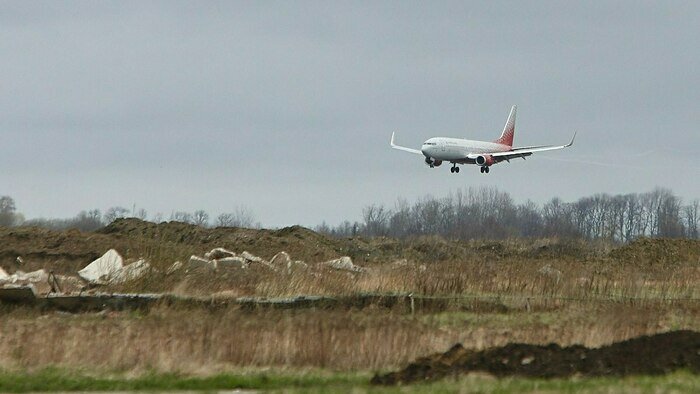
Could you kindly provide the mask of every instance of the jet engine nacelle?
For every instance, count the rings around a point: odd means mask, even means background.
[[[489,155],[484,156],[482,155],[483,156],[478,156],[476,159],[476,164],[480,166],[490,166],[496,163],[495,158],[494,160],[493,156]]]
[[[433,159],[433,158],[428,157],[425,159],[425,163],[430,166],[433,167],[437,167],[441,165],[442,164],[442,160]]]

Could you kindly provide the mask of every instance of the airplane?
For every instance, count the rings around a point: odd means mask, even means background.
[[[491,166],[504,161],[508,162],[516,157],[524,159],[534,153],[564,149],[572,146],[576,136],[576,132],[568,144],[557,146],[536,146],[513,148],[513,144],[517,106],[513,105],[501,135],[498,139],[492,142],[470,140],[455,138],[437,137],[431,138],[424,142],[420,150],[401,146],[395,144],[395,133],[392,133],[390,146],[395,149],[420,155],[425,157],[425,163],[431,168],[438,167],[444,162],[452,163],[451,173],[459,173],[458,164],[471,164],[480,166],[481,173],[489,173]]]

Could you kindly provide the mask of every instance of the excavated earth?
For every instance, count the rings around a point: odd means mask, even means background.
[[[591,349],[581,346],[561,347],[555,343],[546,346],[514,343],[481,351],[474,351],[466,349],[459,343],[446,352],[418,359],[402,370],[383,375],[377,375],[371,380],[374,385],[393,385],[436,380],[450,376],[457,376],[472,372],[485,372],[499,377],[512,376],[555,378],[574,376],[602,376],[657,375],[684,369],[700,375],[700,333],[693,331],[675,331],[654,335],[635,338],[598,348]]]
[[[189,224],[176,222],[153,223],[134,219],[120,219],[95,232],[81,232],[77,230],[54,231],[35,227],[0,228],[0,266],[9,272],[19,268],[26,272],[42,268],[53,270],[58,273],[71,273],[80,269],[112,248],[128,259],[148,258],[152,264],[171,265],[176,259],[185,260],[192,254],[202,254],[218,246],[240,252],[245,250],[268,260],[281,251],[286,251],[295,259],[308,262],[323,261],[346,255],[359,263],[382,263],[402,259],[425,262],[457,260],[474,260],[495,261],[506,259],[522,261],[529,260],[556,259],[584,261],[604,259],[614,263],[653,266],[663,269],[678,263],[700,264],[700,240],[686,240],[642,239],[609,251],[600,250],[582,240],[554,240],[490,241],[450,241],[437,237],[421,237],[399,240],[384,237],[372,238],[353,237],[340,239],[326,236],[299,226],[294,226],[277,230],[264,230],[236,228],[204,228]],[[19,255],[25,262],[23,267],[15,262]]]

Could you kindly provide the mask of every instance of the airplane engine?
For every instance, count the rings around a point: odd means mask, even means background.
[[[496,163],[495,159],[490,155],[486,155],[488,156],[478,156],[476,159],[476,164],[480,166],[490,166]]]
[[[438,160],[429,157],[425,159],[426,164],[432,167],[438,167],[442,164],[442,160]]]

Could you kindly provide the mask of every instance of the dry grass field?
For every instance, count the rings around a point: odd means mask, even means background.
[[[400,294],[414,303],[347,305],[335,308],[274,309],[161,303],[143,310],[73,314],[0,304],[0,370],[25,374],[55,368],[101,374],[179,373],[188,376],[210,376],[221,373],[256,373],[264,370],[291,373],[320,370],[335,373],[364,374],[398,369],[420,356],[442,352],[459,342],[466,348],[479,350],[514,342],[596,347],[639,336],[682,329],[700,331],[700,245],[697,241],[641,240],[624,247],[554,239],[467,243],[428,238],[401,241],[390,239],[330,239],[298,227],[276,231],[227,229],[206,230],[180,224],[153,224],[123,220],[97,234],[40,232],[24,229],[0,231],[2,261],[9,263],[12,256],[23,255],[31,268],[49,268],[61,273],[80,268],[112,246],[128,259],[145,258],[154,266],[149,275],[123,284],[109,286],[102,291],[135,292],[164,292],[181,295],[226,298],[242,296],[275,297],[306,295],[347,296],[367,294]],[[246,269],[198,269],[166,273],[167,268],[175,261],[202,254],[215,247],[251,252],[266,259],[283,250],[308,263],[308,269],[276,270],[253,266]],[[315,263],[347,254],[364,272],[339,271]]]

